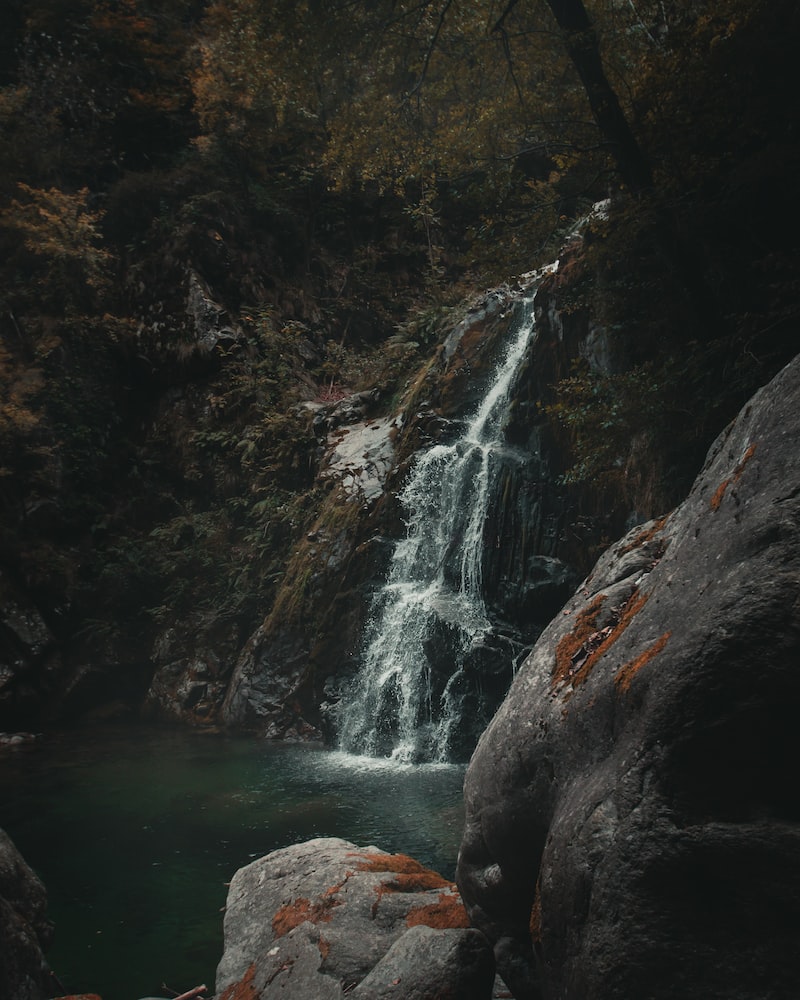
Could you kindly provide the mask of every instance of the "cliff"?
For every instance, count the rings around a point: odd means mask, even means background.
[[[792,716],[798,698],[800,463],[795,445],[800,427],[800,357],[755,395],[714,443],[688,497],[668,515],[637,526],[607,550],[539,638],[473,755],[465,781],[466,824],[457,869],[458,889],[409,859],[337,841],[317,840],[276,852],[239,871],[231,884],[225,922],[225,951],[216,981],[220,1000],[243,996],[391,996],[416,998],[513,996],[517,1000],[613,1000],[724,997],[729,1000],[788,1000],[796,994],[794,943],[800,930],[800,800],[790,776],[800,749]]]
[[[0,622],[0,719],[6,727],[40,725],[85,714],[138,712],[191,725],[247,728],[273,738],[323,738],[331,734],[331,712],[358,663],[364,625],[393,544],[404,531],[397,495],[417,452],[453,439],[482,392],[516,318],[530,275],[469,300],[438,318],[434,345],[401,348],[397,358],[413,358],[414,366],[391,398],[385,380],[325,399],[320,333],[313,333],[314,310],[301,300],[291,332],[268,319],[232,318],[195,271],[183,274],[186,301],[158,307],[181,313],[179,343],[159,339],[159,323],[149,314],[140,339],[158,382],[144,437],[123,455],[132,462],[119,482],[127,497],[105,496],[111,507],[87,536],[66,526],[57,471],[24,502],[26,512],[0,582],[4,610]],[[506,436],[508,444],[484,524],[483,591],[492,626],[470,666],[471,724],[459,736],[458,754],[467,756],[509,686],[514,667],[599,553],[630,526],[674,505],[697,466],[696,448],[733,410],[739,385],[724,389],[724,406],[712,398],[713,366],[699,367],[689,381],[679,372],[632,369],[629,341],[613,329],[606,300],[609,241],[621,238],[604,207],[573,231],[535,293],[536,336],[518,373]],[[47,569],[26,562],[27,554],[48,557]],[[654,343],[641,342],[639,354],[655,353]]]
[[[726,996],[730,1000],[792,997],[797,989],[792,947],[800,929],[800,800],[790,774],[800,751],[792,715],[798,696],[798,540],[800,473],[796,443],[800,429],[800,360],[795,360],[753,398],[714,444],[688,498],[668,516],[636,528],[611,547],[541,636],[475,751],[464,783],[467,817],[457,876],[472,922],[493,941],[499,970],[519,1000],[561,996],[604,999]]]

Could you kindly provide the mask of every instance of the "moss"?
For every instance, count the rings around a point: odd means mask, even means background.
[[[668,630],[661,637],[639,656],[623,665],[616,674],[614,679],[615,687],[619,693],[624,694],[628,692],[634,678],[642,667],[651,661],[666,645],[672,633]]]
[[[384,891],[408,893],[425,891],[450,885],[450,883],[437,873],[427,870],[423,870],[418,873],[402,873],[384,884]]]
[[[730,482],[730,479],[725,479],[717,488],[710,501],[710,506],[712,510],[716,512],[718,510],[728,486]]]
[[[308,536],[297,543],[287,565],[284,577],[264,627],[268,634],[277,629],[299,624],[310,631],[318,624],[317,617],[321,611],[315,598],[315,581],[320,580],[320,587],[324,581],[326,558],[336,542],[344,535],[355,536],[355,527],[361,515],[362,505],[352,502],[342,490],[337,489],[325,498],[315,519],[307,522],[304,528]]]
[[[409,386],[402,398],[402,408],[411,413],[415,412],[418,407],[420,399],[425,391],[429,391],[435,376],[436,354],[424,363],[413,377]],[[400,401],[396,400],[398,410],[400,407]]]
[[[746,466],[753,455],[756,449],[755,443],[751,443],[744,454],[742,458],[733,471],[732,475],[720,484],[710,500],[710,507],[715,512],[719,509],[728,487],[737,483],[741,477]]]
[[[265,627],[267,632],[271,632],[274,624],[295,623],[303,618],[308,587],[312,574],[312,558],[307,543],[302,543],[291,559],[287,570],[285,582],[279,591]]]
[[[470,926],[469,916],[459,896],[453,892],[442,892],[437,902],[415,908],[409,912],[406,918],[407,927],[422,925],[437,929],[466,928]]]
[[[398,878],[385,884],[395,891],[410,892],[446,887],[452,884],[441,875],[425,867],[413,858],[403,854],[382,854],[374,856],[362,855],[353,855],[365,859],[356,865],[358,871],[394,873]]]
[[[420,917],[412,923],[425,923],[431,926],[470,926],[466,924],[446,923],[436,924],[428,922],[435,920],[441,921],[462,919],[455,909],[462,906],[454,884],[409,856],[401,854],[382,854],[378,855],[352,855],[362,859],[356,866],[357,870],[379,873],[385,872],[395,876],[375,886],[377,898],[371,910],[374,918],[381,900],[385,894],[422,892],[437,889],[448,890],[440,895],[439,902],[416,908],[409,915],[418,913]]]

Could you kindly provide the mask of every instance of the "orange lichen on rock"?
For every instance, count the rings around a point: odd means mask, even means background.
[[[649,542],[658,532],[662,530],[670,515],[666,515],[658,520],[635,536],[633,540],[619,550],[618,555],[621,556]]]
[[[641,668],[651,661],[666,645],[671,635],[671,630],[663,634],[659,639],[639,656],[623,665],[616,674],[614,683],[617,690],[621,693],[627,693],[634,678]]]
[[[569,682],[573,689],[585,682],[598,661],[622,635],[649,598],[649,594],[640,592],[636,587],[614,621],[601,630],[596,629],[597,616],[605,596],[601,594],[577,617],[575,627],[558,645],[556,652],[556,667],[552,682],[553,688]]]
[[[718,511],[725,493],[730,482],[730,479],[725,479],[719,486],[713,495],[710,501],[710,506],[713,511]]]
[[[378,897],[373,905],[372,910],[374,916],[382,899],[387,893],[402,892],[426,892],[431,889],[448,889],[455,893],[456,886],[438,873],[422,865],[406,854],[360,854],[352,856],[363,859],[356,865],[357,871],[376,872],[388,872],[392,877],[374,887]],[[434,907],[440,906],[435,902]]]
[[[569,679],[573,666],[573,662],[579,655],[589,637],[597,631],[596,620],[605,599],[605,594],[598,594],[588,607],[584,609],[577,615],[572,630],[564,636],[559,642],[556,649],[556,661],[552,679],[552,688],[564,683]]]
[[[406,923],[408,927],[422,925],[437,929],[468,928],[470,924],[468,915],[459,895],[453,892],[440,894],[437,902],[414,908],[407,914]]]
[[[740,461],[735,468],[731,476],[723,481],[710,499],[710,506],[713,511],[718,511],[728,487],[732,484],[736,484],[741,477],[745,467],[754,453],[756,449],[755,443],[751,443]]]
[[[255,987],[254,982],[256,967],[254,962],[249,967],[242,980],[227,987],[220,997],[220,1000],[258,1000],[259,994]]]
[[[364,860],[355,866],[361,871],[392,873],[396,877],[382,885],[382,891],[411,892],[448,887],[453,884],[439,874],[425,867],[411,857],[401,854],[392,855],[383,854],[374,856],[360,855]]]
[[[272,919],[272,929],[275,937],[282,937],[294,928],[307,921],[314,923],[326,922],[330,920],[332,916],[331,910],[341,903],[333,897],[341,886],[336,886],[326,892],[320,901],[313,903],[307,898],[300,897],[280,908]]]

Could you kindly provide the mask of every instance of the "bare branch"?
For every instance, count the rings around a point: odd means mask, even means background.
[[[504,31],[504,22],[505,20],[517,4],[519,0],[509,0],[509,1],[505,9],[491,30],[492,33],[498,31]]]
[[[418,80],[407,96],[410,98],[419,91],[426,77],[432,55],[434,51],[449,8],[452,4],[452,0],[447,0],[440,13],[439,21],[429,44],[425,57],[422,70]]]
[[[523,94],[515,73],[509,37],[504,24],[505,20],[516,5],[519,0],[510,0],[504,11],[491,30],[492,34],[496,32],[500,35],[507,64],[510,76],[516,91],[520,105],[525,105]]]

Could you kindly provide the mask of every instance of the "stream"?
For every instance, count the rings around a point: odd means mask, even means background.
[[[453,737],[460,730],[464,708],[462,692],[469,654],[491,628],[483,596],[483,561],[487,515],[502,466],[499,456],[507,450],[505,435],[515,381],[535,333],[534,282],[516,301],[511,335],[478,404],[455,440],[434,446],[418,454],[399,497],[405,512],[406,535],[395,544],[387,578],[376,598],[365,633],[360,670],[339,706],[339,743],[346,750],[389,757],[399,762],[451,760]]]
[[[463,765],[405,765],[302,745],[274,745],[248,738],[133,725],[52,734],[30,746],[0,753],[0,824],[47,886],[50,916],[57,933],[47,958],[67,992],[96,992],[105,1000],[167,995],[204,983],[213,988],[216,966],[222,954],[222,921],[228,883],[237,868],[272,850],[315,837],[336,836],[412,856],[452,879],[463,825],[462,789]]]

